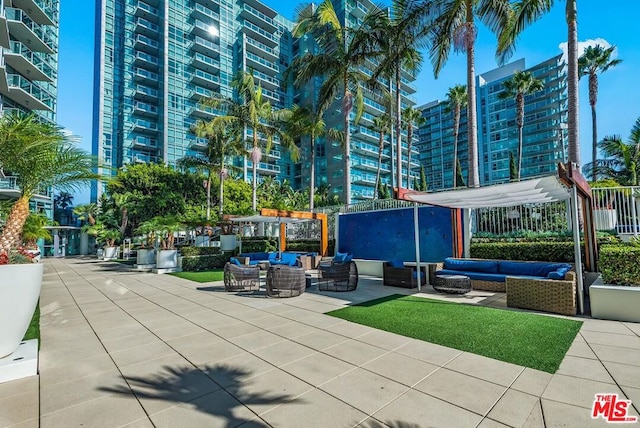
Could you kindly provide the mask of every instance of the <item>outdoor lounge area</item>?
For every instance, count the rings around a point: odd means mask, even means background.
[[[640,329],[637,324],[579,318],[583,325],[555,375],[353,323],[324,313],[396,293],[506,309],[505,294],[475,290],[462,296],[440,294],[425,286],[422,291],[383,286],[381,278],[360,277],[357,290],[347,293],[317,292],[313,287],[294,299],[257,299],[250,294],[225,292],[223,281],[203,285],[173,276],[133,272],[125,265],[80,259],[58,259],[45,261],[45,278],[41,298],[42,341],[39,376],[0,384],[0,426],[53,426],[233,426],[241,425],[299,427],[339,427],[424,426],[425,421],[437,426],[592,426],[591,411],[595,393],[615,393],[636,403],[640,402],[636,381],[640,368],[634,355],[640,352]],[[630,406],[630,415],[637,415],[637,408]]]

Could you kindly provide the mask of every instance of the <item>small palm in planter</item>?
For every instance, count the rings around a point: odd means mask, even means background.
[[[47,217],[41,214],[32,214],[28,216],[23,228],[22,237],[24,250],[28,253],[33,255],[35,261],[39,262],[41,257],[40,250],[37,244],[38,239],[52,240],[52,237],[50,231],[44,227],[50,223]]]
[[[184,226],[179,222],[175,216],[158,217],[154,219],[156,222],[161,233],[160,248],[157,253],[156,264],[157,269],[173,269],[177,268],[177,251],[174,246],[176,233],[184,229]]]
[[[90,156],[75,146],[72,138],[55,125],[39,121],[35,115],[7,114],[0,118],[0,164],[5,175],[14,175],[21,192],[19,197],[13,205],[0,235],[0,327],[0,358],[10,354],[16,350],[26,331],[37,303],[42,282],[43,265],[34,263],[31,258],[20,253],[18,249],[26,220],[29,216],[29,200],[39,192],[55,186],[59,191],[72,190],[78,186],[89,184],[91,180],[100,178],[93,172],[97,165]]]
[[[156,252],[155,248],[159,226],[156,220],[152,219],[144,222],[136,229],[136,232],[145,236],[145,239],[138,250],[137,255],[136,264],[140,266],[156,266]]]

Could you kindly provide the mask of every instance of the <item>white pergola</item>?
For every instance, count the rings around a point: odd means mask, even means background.
[[[429,193],[401,189],[399,197],[401,199],[429,205],[451,208],[463,209],[465,249],[469,248],[471,236],[470,227],[471,210],[479,208],[500,207],[507,207],[533,203],[546,203],[570,200],[571,204],[571,221],[574,239],[575,263],[579,311],[583,314],[584,304],[579,223],[578,218],[578,198],[575,185],[570,189],[566,186],[554,175],[511,183],[507,183],[475,188],[468,188],[441,192]]]

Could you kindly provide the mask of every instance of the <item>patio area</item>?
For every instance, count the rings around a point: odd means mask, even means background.
[[[202,284],[167,275],[143,274],[118,263],[79,259],[47,259],[40,303],[42,340],[38,376],[0,384],[0,426],[30,427],[177,427],[263,427],[417,427],[426,426],[487,427],[606,426],[604,419],[590,419],[596,393],[614,393],[633,401],[632,416],[640,409],[640,324],[586,319],[558,372],[554,375],[390,333],[324,315],[327,311],[393,294],[408,294],[506,308],[505,294],[475,291],[463,296],[438,295],[430,286],[421,291],[382,286],[382,279],[361,277],[356,291],[347,293],[319,292],[315,286],[297,298],[269,299],[261,293],[226,293],[221,282]]]

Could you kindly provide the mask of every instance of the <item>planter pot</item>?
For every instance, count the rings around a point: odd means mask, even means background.
[[[136,265],[156,265],[156,253],[155,249],[137,249]]]
[[[41,259],[41,251],[38,249],[26,249],[25,251],[30,254],[36,254],[34,258],[32,259],[37,263],[39,263]]]
[[[617,224],[617,211],[614,209],[598,209],[593,211],[594,215],[594,221],[596,230],[608,230],[615,229]]]
[[[640,308],[640,287],[605,285],[600,281],[597,281],[589,287],[589,293],[591,310],[591,314],[593,318],[631,322],[640,322],[640,311],[637,310]]]
[[[169,269],[177,267],[177,254],[178,254],[177,250],[158,250],[156,258],[156,269]]]
[[[99,259],[103,259],[104,257],[104,249],[102,248],[98,248],[96,251],[97,258]]]
[[[221,251],[234,251],[237,246],[236,235],[221,235],[220,238],[220,245]]]
[[[119,247],[105,247],[104,250],[104,260],[114,260],[118,258],[119,251]]]
[[[44,264],[28,264],[6,265],[0,266],[0,327],[0,359],[12,353],[17,349],[27,330],[35,309],[40,293],[42,283]]]

